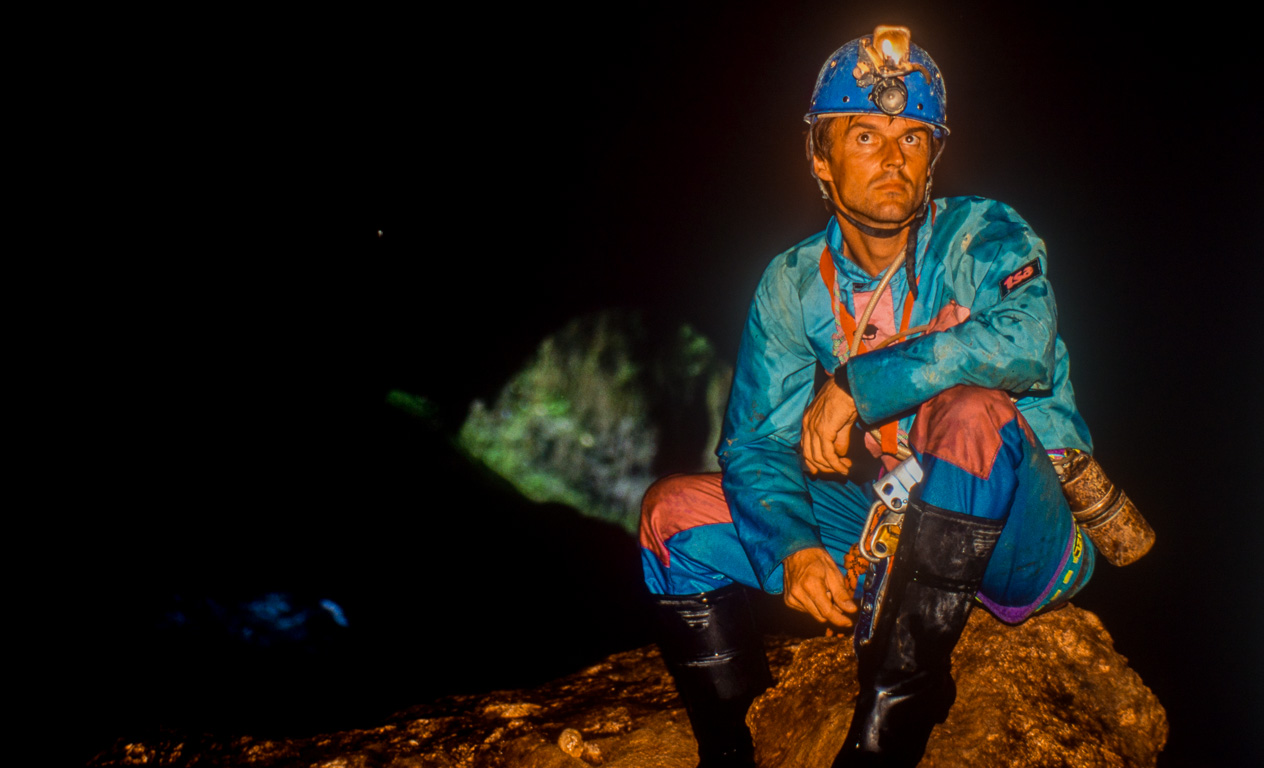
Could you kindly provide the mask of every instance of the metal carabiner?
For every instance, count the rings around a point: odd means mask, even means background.
[[[857,545],[859,553],[869,562],[875,563],[892,555],[897,542],[904,516],[902,512],[897,512],[888,508],[880,499],[874,503],[871,507]]]
[[[861,534],[858,545],[859,553],[873,564],[892,555],[898,541],[906,507],[913,488],[923,478],[923,472],[915,457],[910,456],[872,485],[878,499],[871,507]]]

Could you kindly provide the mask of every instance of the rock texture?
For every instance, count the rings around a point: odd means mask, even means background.
[[[317,766],[321,768],[583,768],[594,764],[618,768],[689,768],[698,760],[686,716],[656,649],[646,648],[613,655],[600,664],[537,689],[450,698],[401,712],[380,727],[290,740],[187,738],[173,736],[144,743],[121,744],[94,759],[92,766]],[[1153,766],[1168,734],[1164,708],[1112,647],[1110,638],[1095,615],[1071,606],[1016,627],[1007,626],[976,610],[953,657],[960,696],[947,721],[934,731],[922,766]],[[769,657],[779,683],[756,702],[749,714],[761,767],[826,767],[845,734],[856,689],[854,655],[847,639],[817,638],[808,640],[770,639]]]
[[[947,721],[933,731],[922,766],[1068,766],[1152,766],[1167,739],[1168,725],[1164,708],[1114,649],[1110,637],[1095,614],[1070,606],[1012,627],[1000,623],[983,610],[974,611],[952,659],[959,695]],[[754,732],[760,765],[769,768],[827,766],[845,737],[857,691],[855,657],[849,646],[844,652],[837,641],[814,639],[801,644],[790,667],[780,675],[778,686],[756,701],[748,718]]]
[[[563,503],[591,516],[613,522],[636,535],[643,493],[656,478],[674,472],[719,471],[714,455],[733,367],[719,358],[709,341],[687,325],[660,326],[636,311],[608,310],[576,319],[542,341],[533,359],[507,383],[491,407],[476,399],[458,437],[459,444],[534,501]]]

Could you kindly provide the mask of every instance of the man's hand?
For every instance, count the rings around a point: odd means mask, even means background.
[[[806,469],[812,474],[824,472],[845,475],[851,470],[851,460],[846,458],[849,446],[851,428],[857,418],[855,401],[830,378],[823,386],[805,413],[802,424],[801,447]]]
[[[784,559],[784,600],[789,607],[805,612],[818,621],[842,628],[852,626],[852,621],[847,614],[854,614],[858,609],[838,567],[825,548],[817,547],[798,551]]]

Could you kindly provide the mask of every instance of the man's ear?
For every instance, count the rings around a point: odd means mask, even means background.
[[[833,177],[828,163],[818,155],[814,155],[812,159],[812,167],[813,173],[820,181],[835,181]]]

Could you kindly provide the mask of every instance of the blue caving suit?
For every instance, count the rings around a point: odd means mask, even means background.
[[[1091,576],[1095,551],[1076,527],[1045,449],[1092,451],[1090,433],[1075,406],[1066,349],[1057,332],[1057,309],[1050,284],[1044,244],[1009,206],[976,196],[934,200],[918,235],[915,265],[918,293],[907,324],[913,328],[953,313],[966,318],[951,327],[853,357],[846,368],[860,421],[868,428],[898,419],[899,442],[908,443],[926,474],[917,491],[926,502],[962,513],[1007,521],[978,596],[1002,620],[1019,622],[1037,609],[1075,594]],[[763,275],[749,310],[719,450],[723,491],[694,492],[688,478],[666,478],[647,493],[642,522],[643,563],[648,586],[657,594],[695,594],[737,581],[778,594],[782,589],[782,560],[800,549],[824,545],[838,563],[857,540],[874,495],[870,484],[805,475],[799,452],[802,415],[813,397],[816,365],[832,372],[848,354],[831,302],[837,300],[857,319],[880,281],[843,256],[842,233],[833,217],[825,230],[775,257]],[[889,336],[911,297],[904,269],[897,270],[872,322]],[[949,413],[960,392],[987,396],[932,424],[930,413]],[[836,295],[826,288],[822,258],[833,260]]]

